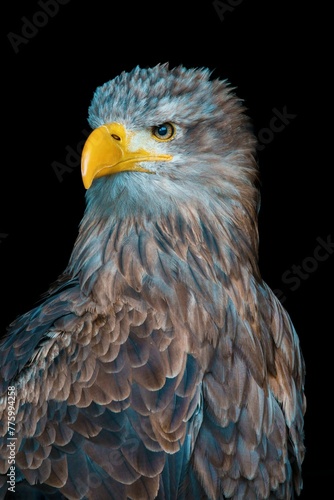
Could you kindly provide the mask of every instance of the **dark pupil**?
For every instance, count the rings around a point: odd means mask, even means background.
[[[168,127],[164,125],[160,125],[158,128],[158,134],[162,136],[166,135],[168,131],[167,128]]]

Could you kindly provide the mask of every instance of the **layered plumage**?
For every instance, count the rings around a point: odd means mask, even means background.
[[[258,267],[257,213],[259,206],[258,174],[255,156],[255,140],[242,104],[225,81],[212,80],[208,70],[159,65],[148,69],[135,68],[96,89],[89,111],[89,124],[116,140],[113,151],[124,143],[136,159],[111,172],[109,163],[87,182],[87,206],[67,269],[36,308],[13,321],[0,345],[1,383],[0,471],[3,475],[2,499],[8,487],[7,408],[8,387],[16,387],[16,491],[51,493],[57,491],[55,498],[82,499],[239,499],[292,498],[302,487],[301,466],[303,460],[304,364],[296,332],[286,311],[262,279]],[[172,124],[173,136],[165,140],[166,124]]]

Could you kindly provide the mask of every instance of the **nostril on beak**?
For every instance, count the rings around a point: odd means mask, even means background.
[[[111,134],[111,138],[112,136],[115,140],[120,141],[121,139],[118,135],[114,134]]]

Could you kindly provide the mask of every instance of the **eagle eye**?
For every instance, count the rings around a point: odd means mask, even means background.
[[[155,126],[152,127],[152,133],[155,139],[157,139],[161,141],[166,141],[170,140],[174,137],[175,133],[175,128],[171,123],[167,122],[162,124]]]

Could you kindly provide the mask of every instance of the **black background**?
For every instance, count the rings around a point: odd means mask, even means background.
[[[229,10],[218,13],[212,1],[155,2],[67,1],[53,17],[36,15],[43,10],[38,2],[29,0],[6,5],[3,33],[2,84],[2,129],[0,251],[1,303],[1,332],[19,314],[32,307],[46,289],[66,267],[85,205],[78,158],[66,159],[66,147],[77,149],[89,128],[86,120],[88,106],[96,87],[137,65],[148,66],[169,61],[170,65],[205,66],[213,70],[213,76],[229,80],[245,103],[263,147],[258,151],[262,185],[262,202],[259,221],[260,241],[260,266],[263,277],[278,294],[291,316],[299,335],[307,367],[306,392],[308,403],[305,425],[307,451],[304,466],[304,491],[301,498],[328,498],[334,471],[333,463],[332,358],[332,292],[333,248],[317,251],[320,239],[334,238],[331,177],[332,161],[328,159],[332,141],[326,121],[332,114],[326,20],[331,16],[324,9],[298,0],[286,5],[280,1],[225,0]],[[24,17],[41,27],[14,48],[7,33],[23,36]],[[291,116],[280,132],[270,131],[275,113],[285,110]],[[51,165],[56,161],[74,168],[58,179]]]

